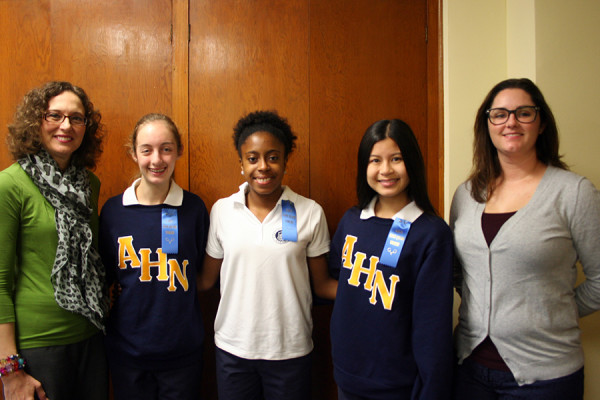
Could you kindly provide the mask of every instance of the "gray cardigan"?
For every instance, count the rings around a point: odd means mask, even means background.
[[[461,266],[457,283],[462,289],[462,300],[459,311],[459,323],[455,332],[458,357],[461,363],[488,334],[520,385],[565,376],[581,368],[584,362],[577,319],[600,309],[600,195],[590,181],[574,173],[549,166],[529,203],[514,214],[501,228],[488,248],[481,226],[481,217],[485,207],[485,203],[478,203],[471,197],[468,183],[464,183],[457,189],[451,205],[450,226],[454,232],[457,260]],[[577,274],[576,261],[581,262],[586,280],[575,288]]]

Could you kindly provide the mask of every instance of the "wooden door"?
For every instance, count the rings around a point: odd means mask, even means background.
[[[6,125],[11,121],[17,104],[28,90],[51,80],[66,80],[82,87],[102,114],[102,121],[105,126],[104,151],[96,172],[102,183],[100,203],[121,192],[136,174],[136,166],[128,155],[124,145],[137,120],[147,112],[162,112],[168,114],[172,112],[171,93],[172,81],[171,0],[104,0],[100,2],[92,0],[1,0],[0,5],[0,56],[4,66],[0,71],[0,123],[3,128],[2,137],[6,134]],[[6,168],[12,161],[4,145],[0,154],[0,167]]]

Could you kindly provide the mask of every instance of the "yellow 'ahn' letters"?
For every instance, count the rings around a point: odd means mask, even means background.
[[[400,279],[398,275],[390,275],[390,289],[387,288],[383,274],[377,267],[380,258],[372,255],[369,260],[369,268],[362,267],[367,255],[358,251],[354,256],[354,263],[352,263],[352,255],[355,244],[359,238],[351,235],[346,235],[342,253],[343,267],[351,270],[351,274],[348,283],[356,287],[360,285],[360,278],[361,274],[366,274],[367,278],[363,286],[364,289],[371,292],[370,303],[374,305],[377,303],[376,295],[379,293],[384,307],[387,311],[391,309],[395,294],[396,286]]]
[[[119,245],[119,268],[123,269],[127,268],[127,262],[133,268],[141,268],[140,279],[141,282],[149,282],[153,279],[149,269],[152,267],[158,267],[158,273],[155,278],[160,281],[169,281],[168,291],[176,291],[175,277],[185,291],[188,291],[189,285],[187,274],[188,259],[183,261],[183,269],[176,259],[167,259],[167,254],[163,253],[161,248],[157,249],[156,253],[158,257],[157,261],[150,261],[151,249],[140,249],[138,256],[133,245],[133,236],[127,236],[125,237],[119,237],[118,241]]]

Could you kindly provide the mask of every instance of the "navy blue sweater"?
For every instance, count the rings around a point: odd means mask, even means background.
[[[122,194],[109,199],[103,207],[100,219],[100,245],[102,257],[110,279],[121,284],[122,291],[110,313],[107,328],[107,352],[112,361],[147,370],[177,368],[201,359],[204,332],[197,293],[197,274],[201,267],[205,249],[209,224],[208,213],[202,199],[185,190],[182,205],[178,207],[158,205],[154,206],[136,205],[122,206]],[[177,208],[179,230],[177,254],[161,254],[161,211],[163,207]]]
[[[396,269],[378,263],[393,220],[375,217],[360,220],[360,209],[355,207],[347,211],[339,224],[331,244],[330,273],[340,279],[331,322],[331,337],[335,379],[341,389],[371,399],[417,399],[421,400],[448,399],[451,395],[453,357],[452,342],[452,314],[453,294],[452,279],[453,241],[450,229],[441,218],[423,214],[413,222],[407,236]]]

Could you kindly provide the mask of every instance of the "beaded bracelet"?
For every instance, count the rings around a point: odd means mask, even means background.
[[[0,378],[14,372],[24,369],[26,362],[19,354],[9,355],[6,359],[0,359]]]

